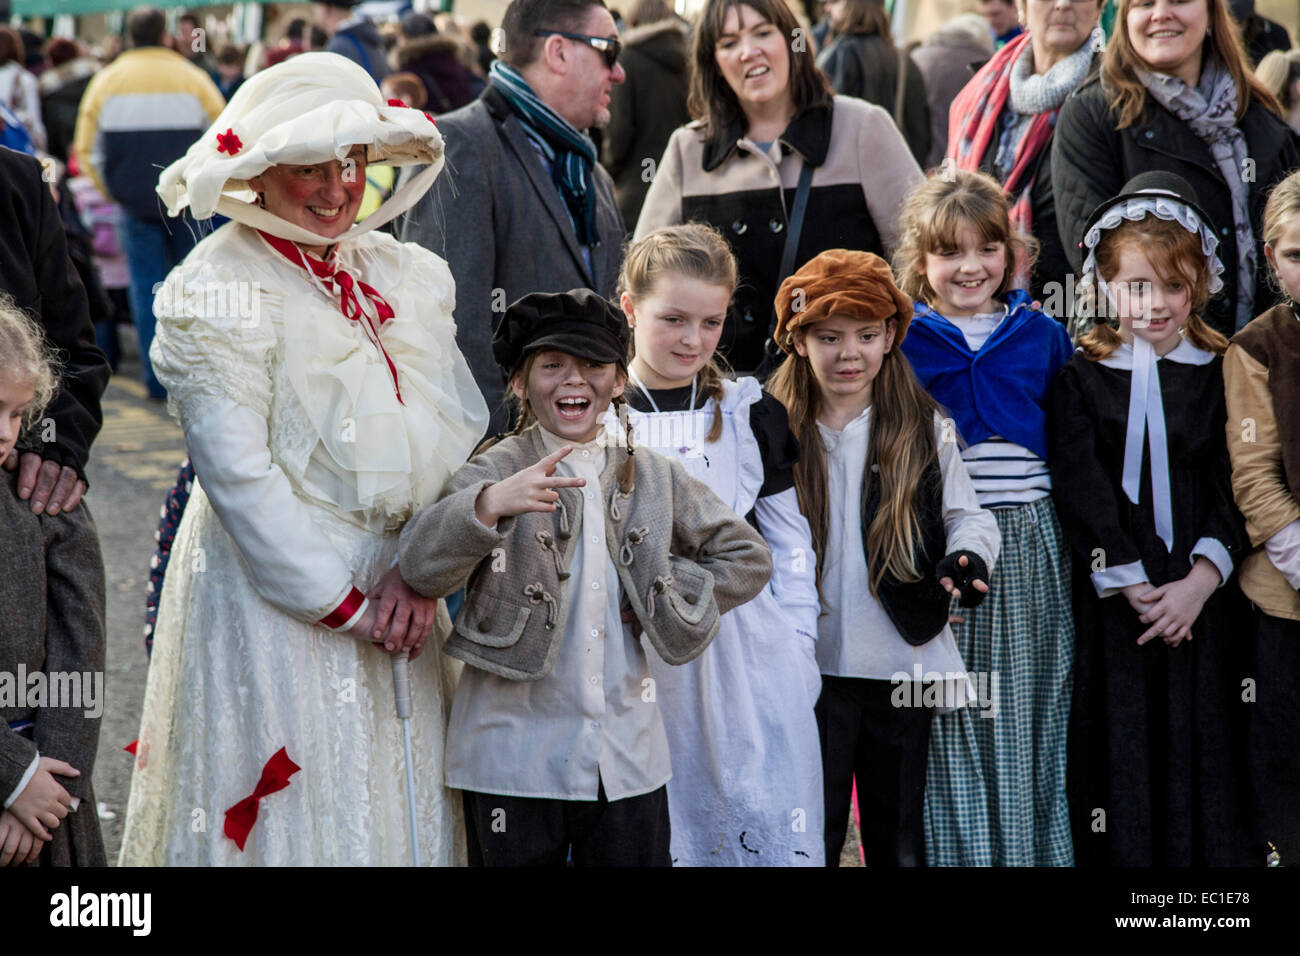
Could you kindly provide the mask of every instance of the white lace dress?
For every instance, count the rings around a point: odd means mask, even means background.
[[[121,855],[122,865],[400,865],[411,860],[401,729],[395,716],[390,658],[383,650],[322,625],[323,618],[344,626],[348,595],[368,589],[393,565],[400,528],[466,459],[486,424],[486,409],[454,340],[454,284],[444,261],[420,249],[372,232],[338,250],[340,266],[381,292],[396,312],[380,329],[387,362],[359,322],[347,320],[325,289],[246,226],[231,222],[203,241],[169,277],[155,302],[159,320],[151,358],[185,431],[198,479],[177,533],[161,598]],[[418,842],[423,863],[450,865],[464,858],[460,802],[442,784],[445,722],[456,675],[434,637],[411,667]],[[224,832],[225,812],[254,791],[266,763],[281,747],[300,769],[285,788],[262,798],[243,851]]]

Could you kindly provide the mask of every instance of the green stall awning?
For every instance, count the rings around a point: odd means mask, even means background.
[[[12,0],[12,14],[21,17],[52,17],[60,15],[78,15],[119,10],[126,11],[148,4],[164,9],[177,7],[190,8],[228,4],[231,0]]]

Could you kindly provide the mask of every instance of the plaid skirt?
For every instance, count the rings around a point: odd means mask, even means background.
[[[1066,791],[1066,746],[1071,697],[1075,630],[1072,612],[1069,557],[1050,496],[1018,507],[993,510],[1002,538],[1000,554],[991,577],[989,594],[977,609],[952,608],[965,622],[953,625],[954,636],[980,699],[964,708],[935,717],[928,763],[925,818],[928,865],[937,866],[1073,866],[1073,854]]]

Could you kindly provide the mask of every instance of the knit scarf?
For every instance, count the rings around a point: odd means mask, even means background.
[[[1237,255],[1237,292],[1235,328],[1240,330],[1252,319],[1257,257],[1249,210],[1249,189],[1244,177],[1249,157],[1245,137],[1237,126],[1238,91],[1232,77],[1216,57],[1205,60],[1199,86],[1191,87],[1180,78],[1137,68],[1137,75],[1150,96],[1172,114],[1186,123],[1207,146],[1231,195]]]
[[[1033,235],[1031,195],[1037,158],[1050,140],[1061,103],[1086,75],[1098,39],[1096,30],[1088,41],[1042,76],[1032,74],[1032,51],[1030,34],[1023,34],[1003,46],[957,95],[950,110],[948,158],[961,170],[975,171],[993,143],[1005,110],[1011,110],[1025,118],[1011,126],[1015,140],[1006,144],[1010,162],[1002,184],[1011,201],[1010,218],[1023,235]],[[1016,287],[1027,287],[1027,263],[1017,263]]]
[[[489,71],[492,84],[509,102],[532,140],[537,143],[551,165],[552,179],[568,209],[580,244],[592,247],[600,242],[595,220],[596,202],[593,170],[596,159],[596,149],[592,140],[574,127],[538,98],[527,82],[518,71],[499,60],[494,60]]]

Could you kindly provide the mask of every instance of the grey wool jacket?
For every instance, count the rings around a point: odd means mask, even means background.
[[[468,663],[511,680],[539,680],[551,672],[564,636],[568,609],[566,581],[583,514],[580,488],[560,488],[557,511],[502,518],[493,530],[478,522],[474,503],[484,488],[538,462],[546,453],[539,430],[534,427],[501,441],[465,464],[450,481],[440,500],[409,521],[400,538],[399,559],[402,578],[419,593],[437,598],[467,586],[466,600],[443,651]],[[636,482],[628,496],[619,491],[616,473],[628,453],[626,447],[608,447],[600,482],[608,550],[629,605],[654,649],[668,664],[681,665],[700,655],[717,633],[721,614],[754,598],[769,581],[772,569],[771,552],[756,531],[676,462],[646,449],[635,450]]]

